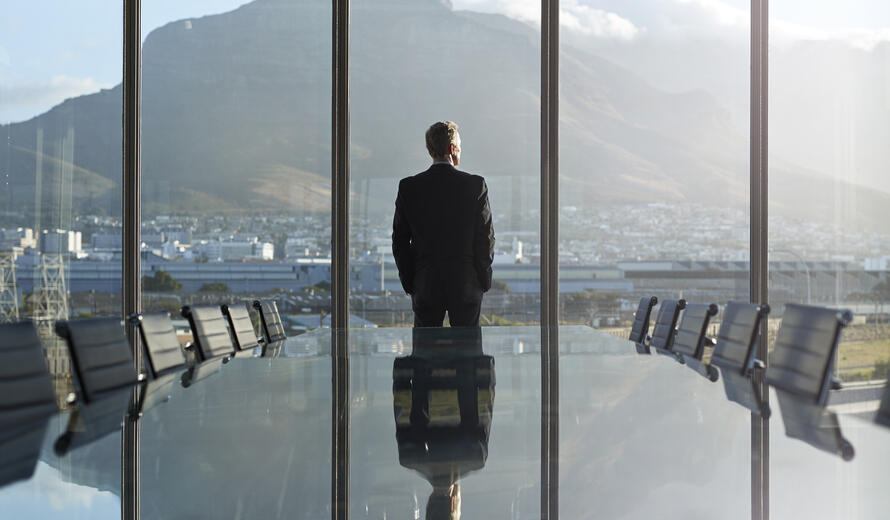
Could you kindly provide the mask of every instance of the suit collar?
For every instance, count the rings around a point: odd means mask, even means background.
[[[427,171],[435,171],[439,170],[446,171],[452,171],[457,169],[451,164],[449,163],[433,163]]]

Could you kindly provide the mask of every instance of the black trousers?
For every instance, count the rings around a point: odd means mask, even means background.
[[[452,302],[444,301],[432,302],[428,300],[420,301],[412,296],[412,305],[415,317],[414,322],[414,327],[442,327],[446,311],[448,312],[450,326],[455,327],[480,327],[481,294],[477,302],[458,301]]]
[[[468,262],[454,262],[443,266],[421,266],[413,278],[412,306],[415,316],[414,327],[442,327],[446,311],[452,327],[478,327],[483,293],[474,266]]]

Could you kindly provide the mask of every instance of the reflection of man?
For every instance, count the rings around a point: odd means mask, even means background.
[[[426,132],[426,146],[434,162],[427,171],[401,180],[397,197],[393,225],[393,251],[403,289],[411,295],[416,327],[441,327],[447,310],[451,326],[478,326],[483,293],[491,287],[494,235],[487,186],[483,178],[455,169],[460,164],[461,144],[457,123],[446,121],[433,124]]]
[[[483,468],[487,458],[495,386],[494,359],[482,353],[481,328],[459,329],[414,329],[412,355],[395,359],[393,370],[394,410],[400,464],[421,474],[433,487],[426,509],[426,519],[459,519],[461,499],[459,479],[471,472]]]

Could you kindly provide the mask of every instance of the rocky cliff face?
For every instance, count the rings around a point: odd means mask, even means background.
[[[143,60],[143,175],[146,212],[174,207],[197,211],[257,207],[316,210],[330,207],[330,2],[319,0],[257,0],[228,13],[173,22],[152,32],[145,40]],[[490,177],[521,177],[536,184],[539,173],[540,42],[538,32],[503,16],[454,11],[445,0],[357,0],[352,4],[350,41],[351,163],[353,179],[396,179],[422,169],[428,161],[421,137],[428,123],[445,118],[460,122],[466,168]],[[674,94],[657,90],[629,71],[599,57],[564,46],[561,53],[560,174],[565,204],[694,200],[746,207],[748,198],[748,137],[738,132],[716,100],[703,91]],[[16,198],[16,207],[33,200],[38,128],[43,131],[44,170],[53,161],[65,162],[58,143],[74,134],[74,206],[84,212],[101,200],[113,214],[119,201],[121,88],[68,100],[33,120],[1,127],[11,146],[0,149],[0,164],[10,163],[10,187],[0,187],[0,200]],[[794,202],[804,170],[787,166],[771,191],[779,208],[817,215],[835,202],[828,198],[801,209]],[[849,187],[873,207],[890,202],[884,195]],[[389,197],[370,198],[371,210],[391,206]],[[807,183],[817,200],[820,180]]]

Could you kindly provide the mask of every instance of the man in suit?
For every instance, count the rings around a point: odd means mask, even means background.
[[[416,327],[441,327],[447,310],[451,326],[479,326],[482,296],[491,286],[495,239],[486,183],[482,177],[461,171],[456,168],[460,164],[461,144],[457,123],[447,121],[434,123],[426,132],[426,147],[434,163],[426,171],[401,180],[396,201],[393,225],[393,251],[403,289],[411,295]]]

